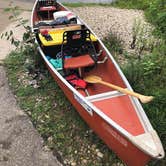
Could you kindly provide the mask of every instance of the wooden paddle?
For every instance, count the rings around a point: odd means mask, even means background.
[[[97,83],[102,84],[117,90],[122,93],[136,97],[143,103],[147,103],[151,101],[151,99],[152,101],[154,97],[152,96],[147,96],[131,91],[127,89],[125,89],[121,87],[115,85],[101,80],[103,79],[99,77],[94,75],[91,75],[86,77],[85,76],[84,80],[89,83]]]

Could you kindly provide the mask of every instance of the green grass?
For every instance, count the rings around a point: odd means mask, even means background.
[[[115,7],[123,8],[132,9],[139,9],[144,10],[148,8],[149,7],[149,3],[152,1],[149,0],[118,0],[114,2],[111,4]]]

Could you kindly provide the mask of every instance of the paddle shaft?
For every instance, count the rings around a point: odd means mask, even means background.
[[[117,90],[122,93],[126,94],[139,98],[141,101],[142,97],[143,97],[145,96],[138,93],[125,89],[118,86],[114,85],[110,83],[104,82],[106,81],[98,80],[98,83],[105,85]]]
[[[86,77],[85,76],[84,80],[89,83],[99,83],[107,86],[112,88],[113,89],[117,90],[122,93],[133,96],[139,99],[141,99],[139,100],[143,103],[147,103],[151,101],[151,99],[152,101],[154,97],[152,96],[146,96],[132,91],[118,86],[107,82],[103,81],[102,80],[99,76],[91,75]]]

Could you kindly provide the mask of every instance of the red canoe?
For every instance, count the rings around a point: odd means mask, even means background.
[[[88,84],[82,79],[86,76],[93,75],[100,76],[103,80],[121,87],[132,91],[132,89],[124,75],[115,60],[101,41],[83,21],[77,16],[76,16],[61,4],[53,0],[36,0],[32,13],[32,30],[36,35],[36,41],[38,44],[38,49],[48,68],[53,77],[69,100],[87,123],[112,150],[129,166],[141,166],[146,165],[147,162],[153,158],[160,159],[164,157],[164,151],[158,135],[151,125],[138,99],[135,97],[124,94],[112,88],[99,84]]]

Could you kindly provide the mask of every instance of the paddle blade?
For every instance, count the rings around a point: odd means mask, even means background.
[[[142,103],[147,103],[153,100],[155,98],[152,96],[143,96],[139,97],[139,98]]]
[[[90,75],[85,77],[84,76],[84,80],[89,83],[97,83],[101,81],[102,79],[100,77],[92,75]]]

